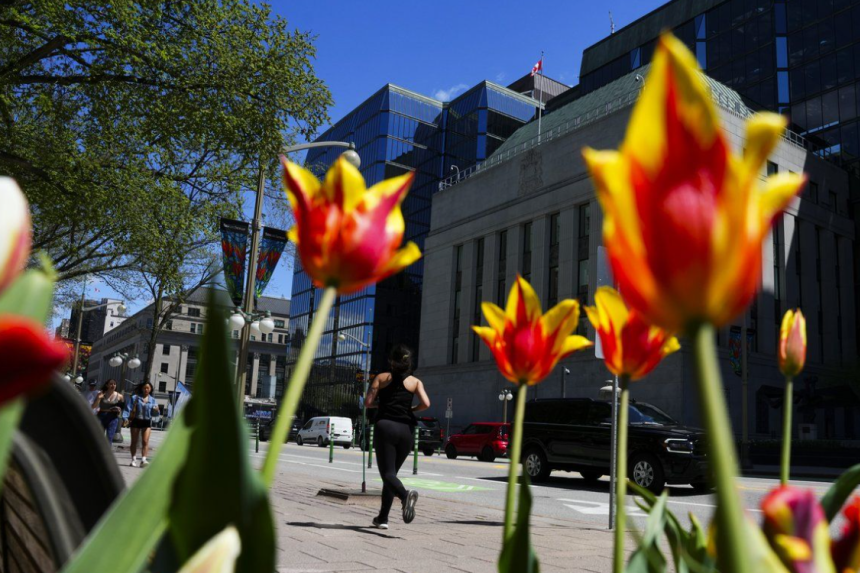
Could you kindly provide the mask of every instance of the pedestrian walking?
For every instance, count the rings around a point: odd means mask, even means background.
[[[383,482],[382,498],[380,512],[372,522],[375,528],[388,529],[388,516],[395,497],[401,500],[404,523],[409,524],[414,518],[418,492],[414,490],[407,491],[396,475],[413,448],[413,433],[417,423],[414,413],[430,408],[430,402],[421,381],[412,375],[413,353],[406,345],[398,344],[392,350],[389,357],[391,371],[377,375],[373,382],[366,399],[366,408],[377,408],[375,428],[375,440],[378,469]],[[417,395],[419,404],[413,405],[413,399]]]
[[[104,384],[91,404],[91,407],[98,412],[97,416],[102,425],[105,430],[107,439],[109,445],[113,445],[113,439],[116,432],[123,411],[124,401],[122,394],[116,391],[117,384],[115,379],[109,379]]]
[[[83,395],[88,405],[93,413],[97,415],[100,409],[94,405],[96,399],[100,391],[96,387],[97,383],[95,380],[91,380],[88,384],[88,390],[83,391]]]
[[[148,382],[143,382],[136,389],[129,403],[126,414],[131,431],[131,454],[132,458],[131,467],[144,467],[148,465],[148,445],[151,432],[151,424],[153,415],[158,415],[159,407],[155,399],[152,395],[153,385]],[[141,444],[142,458],[138,458],[136,454],[139,442]]]

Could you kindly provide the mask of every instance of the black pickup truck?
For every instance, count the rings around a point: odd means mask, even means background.
[[[581,398],[533,400],[527,403],[523,428],[522,465],[533,482],[545,481],[553,470],[577,471],[589,482],[609,474],[611,455],[611,402]],[[696,489],[707,490],[709,476],[704,430],[682,426],[661,410],[650,404],[632,401],[629,407],[628,446],[628,476],[632,482],[658,493],[667,484],[690,484]]]

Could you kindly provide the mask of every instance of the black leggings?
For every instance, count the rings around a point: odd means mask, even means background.
[[[380,420],[375,427],[375,443],[378,469],[383,482],[381,508],[378,517],[379,522],[387,523],[394,496],[405,502],[407,491],[397,476],[397,473],[407,458],[413,447],[413,438],[411,426],[404,423],[387,420]]]

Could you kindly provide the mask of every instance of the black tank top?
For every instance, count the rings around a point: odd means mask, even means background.
[[[376,420],[389,420],[415,426],[417,421],[411,408],[414,394],[404,387],[404,378],[393,373],[392,372],[390,384],[379,390],[378,397],[379,406]]]

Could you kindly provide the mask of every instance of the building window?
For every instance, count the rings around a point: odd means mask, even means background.
[[[158,390],[161,394],[166,392],[167,383],[164,381],[159,381]]]
[[[476,242],[475,284],[473,322],[474,325],[480,325],[482,317],[481,306],[483,299],[483,279],[484,257],[484,238],[480,238]],[[472,338],[472,361],[478,361],[480,352],[481,342],[479,337],[473,333]]]
[[[760,393],[756,393],[756,417],[755,421],[756,427],[756,433],[768,435],[770,431],[770,425],[769,414],[770,406],[766,398]]]
[[[455,246],[455,279],[454,290],[452,332],[451,363],[456,364],[458,360],[460,319],[461,303],[462,271],[463,245]]]
[[[808,191],[808,198],[814,203],[818,203],[819,199],[818,196],[818,184],[814,182],[809,182]]]
[[[555,213],[550,216],[550,233],[549,264],[547,292],[547,308],[551,308],[557,304],[558,300],[559,249],[560,221],[560,213]]]
[[[773,268],[774,279],[773,284],[774,310],[776,333],[776,339],[779,340],[779,333],[781,325],[782,315],[783,284],[782,277],[782,258],[781,253],[783,225],[781,220],[777,219],[774,224],[772,234],[772,246]]]
[[[168,363],[161,363],[160,368],[160,372],[163,373],[168,373],[168,369],[169,365]]]
[[[285,328],[285,320],[275,319],[274,322],[276,328]]]
[[[239,338],[239,330],[233,330],[232,333],[232,338],[237,339]]]
[[[831,211],[837,212],[837,195],[834,191],[830,190],[828,193],[829,197],[829,204],[828,206]]]
[[[172,320],[168,320],[165,326],[166,330],[172,330],[173,328],[173,322]]]
[[[530,282],[532,262],[531,258],[532,248],[532,232],[533,224],[529,222],[523,225],[523,233],[522,250],[523,254],[521,274],[524,279]]]
[[[192,333],[196,333],[196,323],[190,323],[190,332]]]
[[[819,346],[819,360],[823,362],[824,358],[823,351],[824,347],[823,332],[823,300],[824,298],[822,284],[821,253],[822,242],[821,241],[822,228],[816,227],[815,239],[816,269],[816,276],[818,295],[818,317],[817,323],[818,330],[817,335]]]
[[[496,303],[500,306],[504,307],[506,299],[506,273],[507,251],[507,231],[505,230],[499,233],[498,265]]]
[[[167,355],[169,355],[171,350],[171,345],[167,344],[163,344],[165,345],[162,345],[162,354]]]
[[[199,317],[201,316],[201,312],[200,308],[196,308],[189,307],[188,310],[188,316],[193,317]]]
[[[585,203],[579,207],[579,224],[577,244],[577,258],[578,262],[577,283],[577,291],[576,295],[580,302],[581,307],[588,304],[589,277],[588,268],[589,264],[590,228],[590,204]],[[580,323],[576,329],[579,334],[584,335],[587,331],[587,316],[583,313],[580,317]]]
[[[774,162],[768,160],[766,164],[767,174],[768,176],[776,174],[779,170],[778,165]]]
[[[838,363],[842,365],[843,355],[842,324],[841,286],[840,258],[839,247],[839,238],[836,236],[834,252],[836,264],[835,267],[835,277],[837,313],[836,315],[837,321],[837,328],[836,330],[837,340]]]

